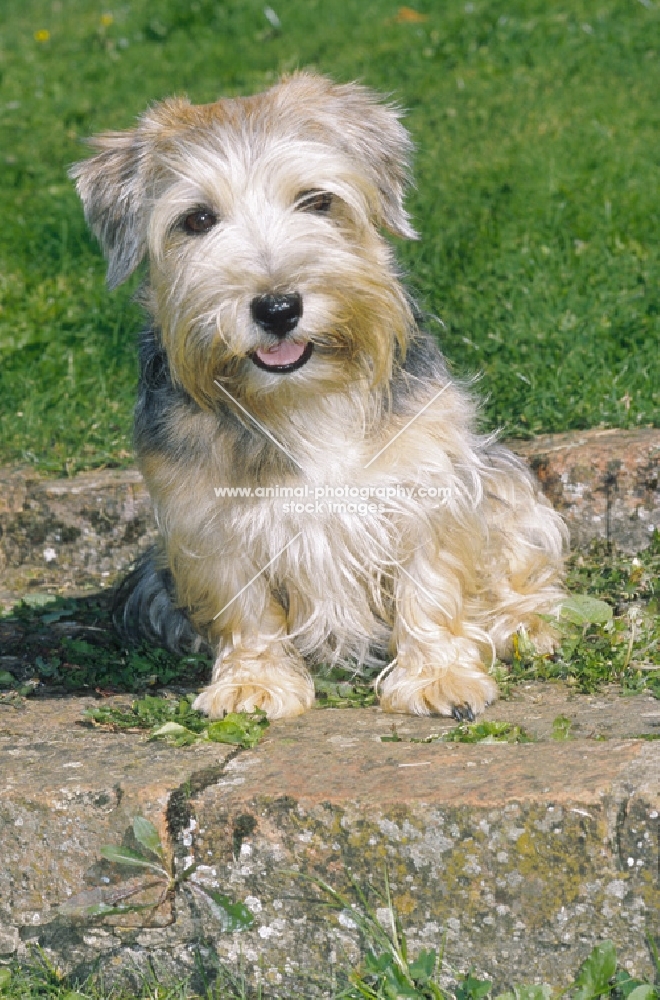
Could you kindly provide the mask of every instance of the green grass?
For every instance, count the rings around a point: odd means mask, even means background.
[[[409,110],[408,123],[417,145],[417,186],[408,201],[423,240],[397,248],[411,287],[425,309],[442,319],[433,326],[458,375],[483,372],[484,422],[516,435],[593,426],[660,425],[660,334],[659,247],[660,4],[635,0],[484,0],[415,3],[427,20],[409,23],[397,19],[397,2],[354,0],[279,0],[280,30],[269,25],[262,0],[107,0],[3,0],[0,12],[0,434],[0,461],[27,461],[56,472],[129,462],[131,410],[136,375],[135,338],[142,321],[131,286],[107,294],[99,250],[88,235],[65,168],[86,154],[80,139],[102,129],[128,127],[149,102],[178,91],[198,101],[262,90],[286,70],[309,66],[343,81],[357,78],[392,95]]]
[[[348,899],[320,880],[313,880],[323,894],[325,907],[348,915],[359,932],[365,956],[358,967],[339,969],[338,985],[316,981],[314,993],[302,987],[298,994],[289,994],[291,1000],[299,1000],[318,995],[318,985],[326,986],[323,996],[331,1000],[503,1000],[549,1000],[565,996],[573,1000],[660,1000],[660,965],[655,941],[649,939],[649,947],[656,971],[652,980],[634,978],[618,965],[615,947],[609,940],[595,946],[576,972],[570,987],[562,989],[547,983],[531,985],[517,984],[508,991],[495,995],[489,980],[479,978],[470,971],[461,975],[447,964],[443,947],[422,950],[415,956],[409,955],[405,935],[390,897],[387,876],[385,892],[374,899],[373,889],[367,894],[357,885],[353,886],[355,900]],[[193,987],[190,981],[166,982],[154,970],[151,975],[141,975],[135,987],[107,987],[99,977],[92,976],[86,982],[70,981],[51,966],[42,953],[32,963],[0,968],[0,996],[10,1000],[166,1000],[267,1000],[271,994],[239,972],[234,973],[220,965],[211,983],[200,962],[201,989]],[[236,920],[235,910],[243,916],[241,904],[226,903],[232,917]],[[378,902],[386,904],[387,920],[374,909]]]
[[[580,621],[579,616],[563,621],[563,641],[554,656],[538,657],[524,640],[517,642],[512,664],[499,678],[505,692],[508,685],[531,680],[563,680],[580,692],[589,693],[596,691],[606,682],[620,685],[624,693],[632,694],[644,690],[660,698],[660,533],[655,532],[649,548],[634,557],[608,551],[604,543],[594,543],[588,552],[574,554],[569,561],[568,584],[572,593],[585,594],[606,601],[614,611],[607,621]]]
[[[228,713],[221,719],[214,721],[191,708],[195,696],[191,694],[177,699],[148,695],[133,702],[130,708],[91,708],[83,711],[83,718],[87,724],[112,731],[131,731],[149,729],[151,739],[163,739],[175,746],[188,746],[205,741],[228,744],[243,748],[250,748],[257,745],[264,736],[269,724],[264,712],[258,711],[251,713]]]

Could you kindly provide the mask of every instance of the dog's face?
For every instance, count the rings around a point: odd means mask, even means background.
[[[108,281],[113,286],[127,278],[145,256],[150,261],[149,304],[167,352],[173,376],[203,407],[212,407],[221,394],[214,381],[253,403],[261,398],[337,389],[358,378],[371,385],[389,377],[396,340],[404,347],[411,320],[408,304],[396,277],[390,249],[379,233],[381,226],[402,237],[415,237],[402,204],[411,143],[395,112],[359,85],[337,86],[320,77],[300,73],[261,95],[196,107],[183,100],[168,100],[150,109],[132,132],[103,134],[92,141],[99,154],[72,169],[87,218],[109,258]]]

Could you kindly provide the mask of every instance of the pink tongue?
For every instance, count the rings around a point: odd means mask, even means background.
[[[306,348],[306,343],[296,343],[288,341],[284,341],[274,345],[268,349],[264,348],[257,348],[254,353],[264,365],[280,366],[292,364],[299,360]]]

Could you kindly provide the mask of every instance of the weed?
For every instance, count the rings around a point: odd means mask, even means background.
[[[414,960],[409,956],[406,938],[397,911],[393,905],[388,876],[385,871],[384,892],[377,898],[385,904],[386,920],[380,919],[369,898],[369,890],[363,889],[353,878],[349,878],[355,901],[350,900],[327,883],[317,877],[299,876],[306,878],[320,889],[328,906],[344,916],[344,925],[357,927],[363,941],[364,957],[361,966],[348,972],[348,985],[337,994],[337,1000],[381,1000],[396,1000],[409,997],[421,1000],[444,1000],[445,994],[439,985],[438,976],[442,966],[442,950],[422,949]]]
[[[177,873],[174,858],[169,858],[155,826],[143,816],[136,816],[133,822],[133,836],[142,849],[136,850],[123,846],[105,845],[99,853],[106,861],[121,868],[136,869],[145,877],[136,880],[121,880],[115,885],[88,890],[72,897],[60,907],[60,913],[79,918],[107,918],[140,911],[155,912],[167,899],[174,899],[177,892],[184,887],[198,897],[203,898],[225,932],[248,929],[253,923],[253,916],[243,903],[232,901],[230,897],[192,880],[196,868],[194,864],[183,868]],[[144,902],[126,902],[137,897],[142,898],[153,889],[157,890],[157,897]]]
[[[569,564],[568,585],[573,593],[562,609],[561,619],[556,625],[560,633],[560,646],[554,655],[538,656],[524,635],[515,636],[512,663],[499,671],[498,677],[505,685],[521,681],[562,679],[579,691],[590,693],[607,684],[619,684],[624,693],[648,692],[660,698],[660,620],[658,604],[660,597],[660,534],[656,531],[648,548],[635,556],[608,550],[603,543],[595,542],[587,552],[573,554]]]
[[[559,715],[553,720],[551,738],[558,741],[565,741],[571,739],[571,732],[572,722],[567,716]]]
[[[448,732],[437,738],[447,742],[455,742],[475,744],[508,743],[529,743],[533,741],[529,734],[520,726],[505,722],[490,721],[471,723],[460,723]],[[432,742],[433,736],[418,742]]]
[[[321,903],[340,916],[345,927],[354,927],[360,934],[364,959],[355,967],[341,969],[337,987],[324,993],[331,1000],[547,1000],[565,996],[573,1000],[660,1000],[660,962],[654,940],[648,939],[655,966],[655,983],[634,977],[618,967],[615,947],[608,939],[596,945],[579,968],[571,984],[562,990],[549,984],[517,985],[493,998],[491,981],[470,971],[460,975],[446,961],[444,940],[439,948],[425,948],[412,957],[390,890],[386,873],[383,892],[364,888],[350,878],[351,899],[321,879],[298,874],[321,890]],[[146,975],[139,989],[105,988],[97,976],[83,983],[70,981],[51,965],[46,956],[37,950],[35,962],[0,969],[0,995],[10,1000],[29,1000],[47,996],[53,1000],[197,1000],[268,1000],[261,987],[251,983],[242,968],[238,973],[221,966],[213,983],[203,974],[206,986],[202,994],[191,989],[187,981],[167,982]],[[113,858],[114,863],[135,867],[139,861],[151,864],[169,888],[173,877],[165,864],[159,870],[157,833],[141,818],[138,829],[145,853],[134,858],[119,848]],[[232,903],[227,897],[214,893],[214,912],[225,912],[228,929],[249,929],[253,919],[242,903]],[[86,899],[68,901],[78,916],[85,916]],[[291,1000],[301,1000],[306,994],[304,987],[299,995],[291,994]],[[105,848],[106,856],[113,854],[113,848]],[[119,904],[126,912],[132,904]],[[87,919],[105,915],[88,913]],[[111,904],[108,912],[118,909]]]
[[[369,678],[357,675],[350,668],[334,667],[332,669],[315,677],[315,686],[317,702],[322,708],[361,708],[368,707],[377,703],[377,698],[373,686]]]
[[[325,905],[342,915],[344,926],[354,926],[360,934],[364,957],[360,965],[348,972],[346,984],[332,1000],[398,1000],[403,997],[412,1000],[484,1000],[492,998],[492,982],[469,971],[462,975],[456,973],[445,960],[445,943],[438,949],[422,949],[414,959],[410,954],[404,930],[392,899],[387,872],[384,874],[384,891],[361,887],[349,874],[352,900],[318,877],[302,876],[319,888]],[[516,986],[509,992],[498,994],[493,1000],[550,1000],[554,996],[568,995],[574,1000],[660,1000],[658,985],[631,977],[624,969],[617,969],[616,949],[610,940],[595,946],[578,971],[570,987],[559,992],[549,984]],[[656,977],[660,981],[660,966],[655,941],[649,940],[656,967]],[[376,906],[371,900],[375,896]]]
[[[256,710],[252,713],[229,713],[219,720],[211,720],[191,707],[196,695],[188,695],[177,699],[164,696],[146,696],[133,702],[130,709],[104,706],[85,710],[83,714],[84,721],[93,726],[113,731],[150,730],[150,739],[163,739],[172,744],[180,747],[206,741],[228,744],[244,748],[254,747],[262,738],[269,723],[264,711]]]
[[[533,738],[521,727],[511,723],[491,720],[471,723],[462,722],[445,732],[431,735],[421,739],[411,738],[406,742],[425,744],[440,742],[455,742],[469,744],[484,744],[503,743],[516,744],[533,742]],[[382,742],[403,742],[393,724],[392,729],[392,735],[380,737]]]

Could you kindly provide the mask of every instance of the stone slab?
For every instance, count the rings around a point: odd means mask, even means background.
[[[63,944],[52,949],[57,961],[69,967],[76,952],[69,939],[76,940],[78,933],[58,917],[58,908],[76,894],[104,886],[116,879],[117,873],[102,860],[98,852],[105,843],[137,847],[132,834],[133,819],[139,814],[154,822],[164,844],[169,844],[169,813],[186,789],[217,778],[233,748],[216,744],[190,747],[185,753],[160,742],[147,742],[144,733],[114,733],[91,729],[81,724],[84,709],[98,703],[91,698],[28,700],[22,708],[0,705],[0,948],[0,958],[28,955],[26,940],[40,939],[44,928],[47,942],[54,931]],[[150,917],[158,924],[173,919],[169,899]],[[112,698],[109,703],[126,704],[126,699]]]
[[[116,580],[155,539],[156,531],[149,495],[138,470],[101,470],[79,474],[70,478],[51,480],[43,478],[30,469],[0,468],[0,605],[9,606],[25,595],[36,593],[78,594],[111,586]]]
[[[80,712],[92,699],[39,700],[0,712],[0,962],[27,957],[32,946],[40,945],[56,966],[79,975],[99,967],[110,981],[151,965],[178,977],[203,965],[211,979],[219,962],[246,963],[248,974],[264,981],[265,997],[326,996],[337,965],[359,957],[359,937],[349,912],[329,913],[317,884],[303,877],[322,878],[352,899],[351,879],[382,888],[385,869],[413,950],[446,942],[447,962],[457,970],[470,969],[493,978],[497,989],[524,981],[565,982],[596,941],[614,939],[624,964],[633,973],[650,974],[646,935],[660,936],[659,873],[660,743],[633,738],[660,735],[660,704],[647,696],[577,696],[562,686],[531,685],[490,709],[486,717],[524,724],[538,742],[520,746],[413,743],[452,726],[449,721],[386,716],[378,710],[314,711],[298,720],[274,724],[258,749],[237,753],[213,744],[180,750],[147,741],[144,735],[90,731],[79,726]],[[78,593],[109,586],[156,536],[148,496],[136,470],[103,470],[51,482],[27,470],[0,470],[0,603],[10,604],[26,593]],[[577,546],[600,536],[629,551],[642,547],[660,524],[660,430],[639,429],[550,436],[514,445],[533,467],[550,499],[565,516]],[[61,908],[73,898],[101,898],[141,880],[99,859],[103,844],[134,846],[131,823],[138,814],[153,820],[176,870],[198,865],[189,887],[163,896],[158,887],[144,896],[153,909],[101,920],[72,915]],[[227,934],[203,887],[245,900],[256,918],[253,930]],[[571,741],[552,741],[553,720],[560,715],[571,719]],[[382,742],[395,726],[400,742]]]
[[[543,489],[555,508],[564,516],[569,528],[573,548],[582,548],[595,538],[606,540],[624,551],[635,552],[645,548],[654,530],[660,530],[660,429],[640,428],[633,430],[599,429],[555,435],[544,435],[527,442],[510,442],[519,455],[529,462]]]
[[[329,969],[343,952],[357,957],[349,910],[331,920],[323,917],[322,894],[299,875],[321,878],[354,899],[349,877],[384,890],[385,870],[412,950],[439,946],[445,934],[448,963],[463,971],[473,967],[501,988],[525,981],[566,982],[593,945],[607,936],[615,941],[621,958],[632,972],[651,973],[645,934],[659,932],[660,890],[658,879],[658,810],[660,806],[659,744],[623,740],[479,746],[380,742],[392,721],[375,710],[350,716],[335,712],[315,713],[274,732],[266,744],[229,762],[219,782],[205,789],[195,800],[194,856],[207,866],[198,877],[226,885],[252,900],[260,926],[240,941],[242,952],[256,969],[265,958],[270,983],[278,983],[282,996],[292,995],[317,968]],[[238,859],[233,857],[227,833],[248,818],[254,819],[254,833],[243,842]],[[581,724],[603,728],[605,708],[592,702]],[[490,716],[528,718],[523,699],[515,707],[491,709]],[[406,720],[398,735],[428,733],[433,723]],[[217,950],[228,960],[236,960],[238,944],[220,939]],[[635,708],[657,720],[657,704],[642,699]]]
[[[449,720],[386,716],[379,710],[315,710],[293,721],[273,723],[259,747],[238,752],[214,744],[178,749],[147,741],[144,735],[85,730],[76,723],[90,699],[43,700],[0,712],[0,961],[24,956],[38,943],[57,966],[82,975],[96,965],[112,980],[153,963],[166,974],[194,976],[200,961],[211,978],[219,963],[245,964],[248,975],[264,981],[265,997],[327,996],[338,965],[359,958],[360,941],[349,905],[356,900],[350,881],[382,891],[386,869],[411,949],[440,946],[445,935],[448,967],[489,976],[499,988],[526,981],[565,982],[596,941],[610,936],[631,973],[650,974],[646,934],[660,934],[659,830],[660,794],[660,743],[632,737],[660,734],[660,703],[646,695],[624,698],[614,691],[584,697],[561,685],[531,684],[489,709],[486,717],[524,725],[537,741],[522,745],[419,743],[453,726]],[[66,916],[60,906],[82,892],[124,878],[98,856],[104,843],[130,843],[134,815],[145,815],[156,824],[179,872],[197,864],[190,884],[151,912],[103,920]],[[203,888],[245,901],[256,919],[252,930],[226,933]],[[324,880],[348,899],[345,912],[328,910],[320,887],[308,878]],[[572,720],[569,741],[552,740],[553,721],[559,714]],[[381,920],[388,921],[382,900],[373,896]],[[399,742],[383,742],[394,726]]]

